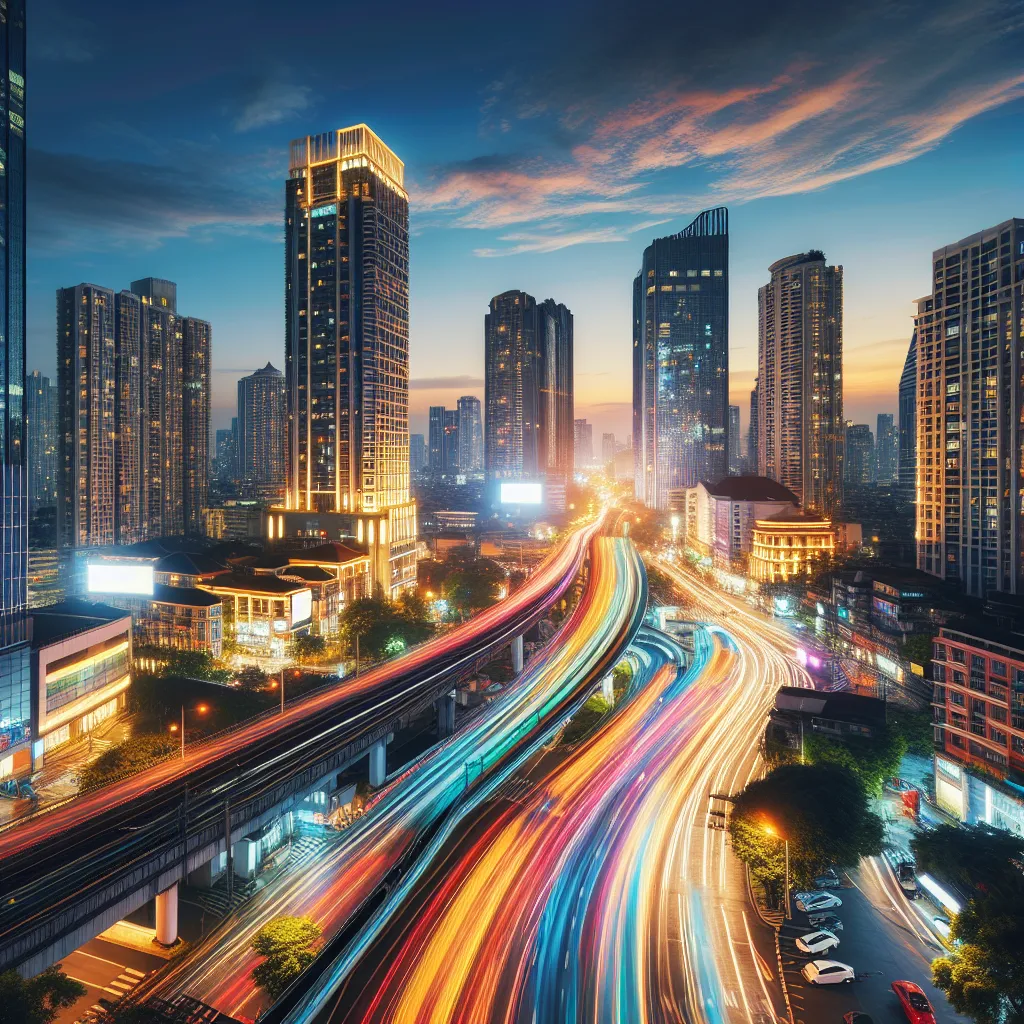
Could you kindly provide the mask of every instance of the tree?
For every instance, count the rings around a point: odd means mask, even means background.
[[[944,993],[955,1011],[971,1017],[979,1024],[998,1024],[1002,1019],[1001,1002],[996,984],[989,974],[981,950],[972,945],[963,945],[947,955],[932,962],[932,976],[934,984]]]
[[[753,874],[770,889],[780,881],[785,839],[789,842],[791,874],[797,884],[809,884],[812,878],[830,866],[846,867],[855,865],[862,856],[881,852],[883,831],[881,820],[869,810],[867,796],[858,778],[845,767],[835,764],[787,764],[776,768],[763,779],[750,784],[736,799],[730,821],[730,831],[734,852],[749,865]]]
[[[907,659],[920,665],[925,669],[926,676],[928,676],[928,667],[931,662],[933,651],[933,644],[935,636],[931,634],[910,634],[904,639],[902,653]]]
[[[312,962],[316,955],[312,948],[322,934],[320,927],[308,917],[295,917],[283,916],[269,922],[258,931],[252,940],[251,947],[255,953],[266,958],[251,972],[254,982],[275,1000],[301,972]]]
[[[843,766],[859,778],[868,794],[881,795],[885,780],[898,774],[902,759],[907,750],[907,741],[901,732],[887,724],[877,736],[868,737],[851,735],[840,739],[834,739],[823,734],[813,732],[806,736],[804,750],[806,758],[813,764],[835,764]]]
[[[295,638],[289,645],[289,653],[292,659],[300,663],[317,663],[324,659],[328,651],[328,644],[326,638],[320,635],[307,635]]]
[[[499,599],[499,589],[502,584],[507,582],[507,576],[500,566],[488,559],[481,559],[457,569],[448,575],[442,586],[442,594],[447,601],[451,610],[463,618],[470,616],[489,607]]]
[[[59,1011],[70,1007],[87,992],[86,986],[62,973],[60,964],[56,964],[30,979],[25,980],[13,969],[0,974],[0,1024],[50,1024],[57,1019]]]
[[[598,726],[611,707],[601,695],[595,693],[588,699],[580,710],[575,714],[570,722],[563,731],[562,742],[568,745],[573,745],[588,737]]]
[[[79,788],[81,792],[86,792],[127,777],[143,770],[163,760],[179,749],[180,739],[164,734],[143,734],[131,737],[108,749],[79,774]]]
[[[262,690],[268,683],[268,674],[256,665],[246,665],[237,673],[237,679],[243,690],[252,691]]]
[[[965,892],[979,891],[1008,899],[1019,893],[1024,896],[1024,879],[1017,865],[1024,861],[1024,837],[983,824],[970,826],[941,825],[931,830],[917,833],[910,842],[918,869],[940,876]]]
[[[357,637],[361,659],[390,657],[426,639],[432,631],[431,624],[413,617],[414,604],[395,604],[379,596],[353,601],[343,612],[341,618],[341,637],[350,655],[354,657]]]
[[[169,677],[174,676],[218,682],[227,682],[231,675],[229,670],[217,667],[216,661],[208,651],[195,651],[175,649],[152,645],[136,645],[133,654],[136,661],[151,659],[158,667],[149,673],[159,677]]]

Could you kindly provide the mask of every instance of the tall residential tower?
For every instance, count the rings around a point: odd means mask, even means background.
[[[239,380],[237,386],[237,476],[244,496],[279,503],[284,496],[286,467],[285,463],[287,418],[286,391],[284,374],[269,362],[264,367]]]
[[[285,368],[288,409],[288,481],[285,503],[268,521],[268,537],[318,534],[329,540],[345,540],[370,553],[372,582],[390,596],[415,583],[416,510],[409,493],[409,213],[402,161],[364,124],[293,140],[286,189],[285,317],[286,339]]]
[[[655,240],[646,250],[633,289],[633,429],[635,460],[634,486],[637,498],[652,507],[667,508],[670,491],[724,478],[728,467],[728,212],[723,206],[703,212],[679,234]]]
[[[807,508],[834,518],[841,512],[843,495],[843,453],[844,435],[842,367],[843,267],[826,265],[823,252],[814,250],[777,261],[770,266],[771,282],[759,289],[758,412],[758,473],[789,487]]]

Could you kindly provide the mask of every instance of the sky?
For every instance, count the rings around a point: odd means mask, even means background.
[[[651,238],[681,231],[702,209],[726,204],[730,211],[730,391],[746,422],[757,355],[757,292],[772,261],[813,247],[844,268],[845,412],[859,423],[896,409],[896,390],[910,336],[915,299],[928,291],[932,250],[1024,211],[1024,7],[1015,0],[864,0],[855,4],[648,2],[641,9],[605,2],[348,4],[310,0],[300,5],[184,0],[168,5],[31,0],[29,14],[28,133],[29,159],[28,368],[55,373],[55,289],[87,281],[119,289],[146,275],[177,281],[179,310],[213,323],[213,428],[230,424],[236,379],[269,362],[284,367],[283,213],[288,144],[293,138],[365,121],[404,160],[411,213],[410,322],[411,430],[426,432],[426,407],[483,391],[483,319],[491,296],[514,287],[567,304],[575,317],[576,413],[622,439],[630,430],[632,281]]]

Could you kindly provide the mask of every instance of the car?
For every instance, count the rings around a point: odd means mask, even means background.
[[[870,1015],[861,1011],[851,1011],[844,1014],[843,1019],[844,1024],[873,1024],[873,1020]]]
[[[833,888],[839,886],[840,880],[836,872],[832,869],[829,869],[813,879],[814,888],[819,890]]]
[[[822,929],[801,936],[794,941],[798,950],[805,953],[812,954],[824,953],[838,946],[840,941],[835,934],[828,930]]]
[[[811,926],[816,929],[830,931],[834,933],[838,933],[843,931],[843,922],[833,913],[829,911],[814,913],[808,915],[808,921]]]
[[[808,962],[801,970],[801,974],[809,984],[818,986],[845,983],[852,983],[855,979],[855,971],[851,966],[838,961],[821,959]]]
[[[842,906],[842,900],[831,892],[823,891],[822,892],[796,893],[796,905],[799,910],[806,912],[815,912],[834,908]]]
[[[910,1024],[936,1024],[936,1019],[933,1008],[923,990],[915,983],[905,980],[896,980],[890,986],[899,999],[903,1012]]]

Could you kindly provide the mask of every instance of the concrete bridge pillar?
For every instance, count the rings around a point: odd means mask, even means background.
[[[516,677],[522,672],[524,664],[524,639],[522,634],[513,639],[511,646],[511,656],[513,673]]]
[[[438,734],[441,739],[451,736],[455,730],[455,691],[451,691],[437,699],[435,703],[437,711]]]
[[[614,679],[612,673],[608,673],[602,681],[602,698],[610,705],[614,705],[615,700],[614,691]]]
[[[369,780],[371,785],[375,787],[382,786],[386,778],[386,741],[382,739],[374,743],[368,753],[369,765]]]
[[[162,945],[168,947],[173,946],[178,940],[178,884],[176,883],[156,896],[156,939]]]

